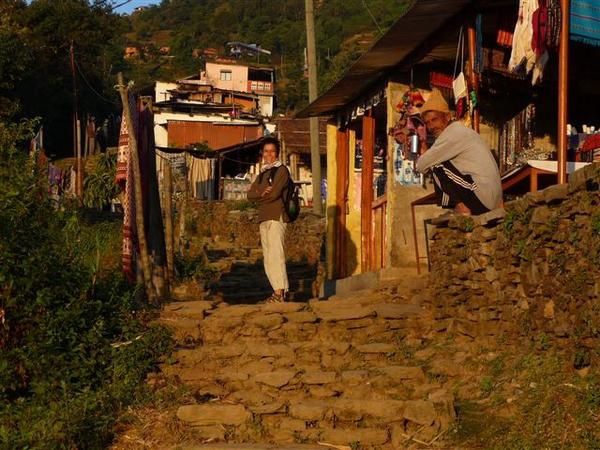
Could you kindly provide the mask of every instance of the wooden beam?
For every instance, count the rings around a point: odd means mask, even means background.
[[[336,278],[344,278],[347,274],[347,236],[346,221],[349,179],[349,134],[348,130],[337,130],[337,141],[336,162],[337,166],[336,189],[336,246],[335,267],[334,271]]]
[[[557,155],[558,169],[558,183],[563,184],[567,182],[567,173],[566,169],[567,163],[567,150],[568,146],[567,135],[568,107],[568,78],[569,56],[569,46],[570,4],[570,0],[561,0],[561,29],[559,51],[559,70],[558,93],[558,118],[557,137],[558,151]]]
[[[468,39],[469,61],[469,75],[471,87],[475,93],[477,98],[479,98],[479,76],[475,70],[476,46],[476,32],[474,26],[468,26]],[[474,109],[472,117],[472,127],[478,134],[480,130],[480,116],[479,109],[478,107]]]
[[[372,213],[373,191],[373,173],[375,134],[375,119],[369,115],[364,115],[362,123],[363,127],[362,132],[363,143],[362,160],[361,189],[361,267],[363,272],[369,271],[372,266],[372,244],[371,240],[372,230]]]

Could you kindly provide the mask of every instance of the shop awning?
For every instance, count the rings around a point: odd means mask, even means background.
[[[353,64],[340,81],[295,116],[301,118],[330,115],[355,99],[371,86],[386,76],[392,70],[404,70],[420,62],[454,59],[456,51],[457,30],[469,16],[469,12],[493,9],[501,7],[516,7],[517,1],[511,0],[415,0],[409,8],[376,43]]]

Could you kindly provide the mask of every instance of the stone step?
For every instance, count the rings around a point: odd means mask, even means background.
[[[214,402],[181,406],[177,411],[177,418],[185,424],[210,430],[204,427],[227,426],[247,433],[248,426],[260,428],[261,437],[269,436],[274,440],[285,441],[300,440],[342,445],[383,445],[394,439],[393,434],[398,432],[416,428],[420,431],[437,433],[441,429],[447,429],[454,418],[454,407],[452,395],[442,389],[429,395],[427,400],[359,399],[330,398],[326,399],[297,399],[288,403],[271,397],[265,403],[246,406],[240,403],[231,402],[225,403]],[[234,430],[231,437],[236,438]]]
[[[211,444],[189,445],[178,446],[177,448],[181,450],[326,450],[328,447],[316,444],[245,444],[225,443],[219,444],[209,443]]]
[[[249,294],[258,291],[262,293],[266,291],[269,292],[272,290],[268,279],[257,278],[252,282],[247,282],[231,279],[221,280],[214,283],[211,287],[213,292],[232,294],[239,293],[242,291]],[[289,278],[289,282],[290,290],[294,291],[311,290],[314,280],[315,279],[305,278]]]
[[[229,271],[223,273],[221,278],[232,277],[237,277],[241,279],[247,278],[251,279],[257,276],[265,276],[264,272],[263,263],[254,265],[241,267],[234,264],[227,270]],[[285,268],[289,277],[297,276],[310,277],[314,277],[316,274],[316,270],[314,267],[306,266],[293,266]]]
[[[367,290],[326,301],[294,302],[266,305],[236,305],[184,302],[166,307],[162,319],[194,341],[197,347],[180,348],[172,354],[169,363],[160,366],[164,376],[176,377],[193,391],[195,399],[210,398],[209,402],[181,406],[175,415],[182,426],[193,427],[201,442],[211,440],[212,449],[286,449],[311,450],[319,442],[343,450],[355,448],[391,450],[407,447],[412,437],[428,443],[449,428],[454,420],[453,395],[444,389],[447,383],[435,381],[436,374],[452,377],[444,365],[429,357],[414,358],[405,351],[404,339],[412,339],[412,345],[420,345],[420,337],[427,332],[427,311],[417,303],[400,296],[395,288],[384,290]],[[263,292],[257,274],[235,278],[231,274],[213,287],[219,296],[234,296],[248,302],[248,296],[271,293],[268,284]],[[312,281],[307,278],[292,281],[302,288],[301,294],[311,290]],[[201,444],[184,448],[211,448]],[[248,283],[244,289],[233,281]]]

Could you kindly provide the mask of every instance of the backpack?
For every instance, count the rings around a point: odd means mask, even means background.
[[[288,172],[288,179],[287,186],[282,189],[282,198],[286,215],[288,216],[289,222],[294,222],[298,217],[300,213],[300,202],[298,188],[293,181],[288,169],[284,166],[270,168],[269,181],[270,185],[274,179],[276,172],[279,167],[284,167]]]

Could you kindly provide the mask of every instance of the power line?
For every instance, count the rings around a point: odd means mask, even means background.
[[[121,3],[117,5],[115,5],[111,7],[111,11],[115,11],[114,10],[119,8],[131,2],[133,0],[126,0]]]
[[[383,31],[376,20],[374,16],[367,5],[365,0],[362,0],[362,3],[365,8],[370,16],[375,25],[379,31],[380,34],[383,34]]]
[[[94,88],[93,87],[84,74],[79,64],[76,59],[74,59],[75,65],[77,68],[79,74],[89,88],[101,99],[112,104],[117,105],[117,103],[107,98],[101,94]]]

